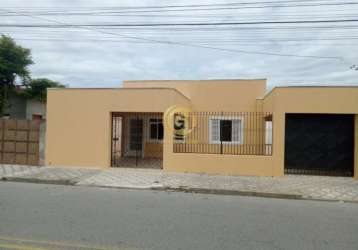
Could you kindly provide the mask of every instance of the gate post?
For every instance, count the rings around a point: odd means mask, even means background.
[[[223,149],[222,134],[222,123],[220,119],[219,120],[220,134],[219,133],[220,145],[220,154],[223,154]],[[221,112],[221,119],[223,116],[223,112]]]
[[[135,162],[137,168],[138,165],[138,157],[139,145],[137,141],[136,149],[136,153]],[[139,118],[137,113],[136,115],[136,123],[138,127]]]
[[[357,180],[358,180],[358,114],[355,114],[354,123],[354,171],[354,179]]]

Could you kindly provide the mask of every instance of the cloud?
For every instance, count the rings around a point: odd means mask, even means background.
[[[181,28],[141,29],[101,29],[101,31],[69,28],[60,30],[19,28],[4,28],[2,32],[11,35],[23,46],[31,49],[35,63],[31,68],[33,77],[47,77],[75,87],[107,87],[120,86],[121,81],[137,79],[201,79],[224,78],[268,78],[270,86],[296,84],[358,84],[357,78],[358,72],[349,69],[350,65],[358,63],[355,53],[356,47],[353,40],[343,40],[344,36],[350,38],[357,29],[351,28],[333,29],[313,29],[308,24],[306,28],[292,28],[298,25],[273,26],[273,29],[260,29],[254,30],[249,27],[214,27],[184,32]],[[353,15],[355,11],[343,7],[338,10],[334,8],[308,8],[297,7],[293,8],[270,8],[220,11],[216,12],[201,11],[172,13],[148,13],[152,15],[163,15],[159,18],[138,13],[133,17],[116,15],[48,16],[44,17],[67,23],[144,23],[174,22],[247,21],[289,20],[323,18],[335,18],[340,15]],[[58,11],[63,10],[72,11],[95,10],[105,7],[119,6],[118,1],[80,0],[75,1],[35,0],[31,1],[19,0],[2,0],[2,7],[14,11],[28,11],[32,13],[39,10]],[[345,58],[342,60],[332,60],[273,56],[256,54],[229,52],[175,45],[147,43],[141,40],[124,38],[123,36],[133,36],[152,40],[169,41],[240,50],[277,53],[322,56],[335,56]],[[31,24],[46,23],[46,21],[22,16],[0,16],[0,23],[15,24]],[[122,0],[120,6],[139,6],[168,5],[168,1]],[[189,0],[173,2],[169,4],[193,4]],[[208,4],[208,1],[196,1],[195,4]],[[110,42],[100,42],[104,39],[112,40]]]

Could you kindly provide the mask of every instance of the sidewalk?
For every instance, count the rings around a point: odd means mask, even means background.
[[[18,165],[0,164],[0,178],[7,176],[8,177],[13,176],[18,174],[22,174],[26,172],[38,172],[40,167],[36,166]]]
[[[255,177],[196,174],[165,172],[161,170],[124,168],[98,169],[68,167],[64,168],[56,167],[37,167],[6,165],[0,165],[0,178],[12,181],[61,184],[104,187],[163,190],[208,193],[246,195],[283,198],[300,199],[310,199],[342,201],[358,202],[358,182],[351,178],[341,177],[333,177],[289,175],[284,177]]]
[[[17,181],[22,182],[45,183],[51,184],[74,185],[80,181],[85,179],[93,175],[100,173],[103,170],[97,169],[82,168],[60,167],[44,167],[36,166],[14,165],[0,165],[0,177],[4,180]]]

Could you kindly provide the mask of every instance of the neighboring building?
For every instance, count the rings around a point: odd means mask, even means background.
[[[14,94],[9,95],[9,106],[3,113],[11,119],[12,119],[43,120],[47,119],[46,118],[46,103],[35,100],[28,99],[22,96]]]
[[[49,89],[47,105],[47,126],[45,164],[50,165],[109,167],[127,167],[132,165],[140,167],[161,167],[167,171],[266,176],[282,176],[287,173],[353,176],[358,179],[358,147],[353,146],[358,144],[358,87],[277,87],[266,94],[266,79],[257,80],[214,80],[192,81],[124,81],[124,88],[106,89]]]
[[[8,106],[4,111],[4,115],[7,116],[12,119],[26,119],[26,107],[27,101],[25,98],[15,94],[10,94],[8,100]]]
[[[46,104],[45,102],[41,102],[36,100],[30,100],[32,99],[26,101],[26,119],[37,120],[46,120]]]
[[[39,150],[37,156],[40,159],[33,160],[33,156],[27,158],[27,162],[22,159],[17,159],[15,154],[10,154],[11,157],[8,156],[7,163],[17,163],[38,164],[43,165],[45,156],[45,150],[46,118],[46,103],[35,100],[29,99],[17,94],[12,93],[9,97],[9,106],[4,112],[4,117],[11,120],[18,120],[20,125],[23,121],[19,120],[36,120],[40,121],[39,131],[38,136],[39,136],[38,140]],[[22,91],[19,87],[16,91]],[[14,142],[12,138],[10,145]],[[20,141],[23,143],[25,141]],[[15,150],[17,150],[17,145]]]

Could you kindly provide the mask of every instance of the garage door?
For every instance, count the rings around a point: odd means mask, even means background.
[[[354,162],[354,115],[348,115],[312,114],[286,114],[285,143],[285,173],[292,174],[306,174],[323,175],[346,176],[353,176]]]

